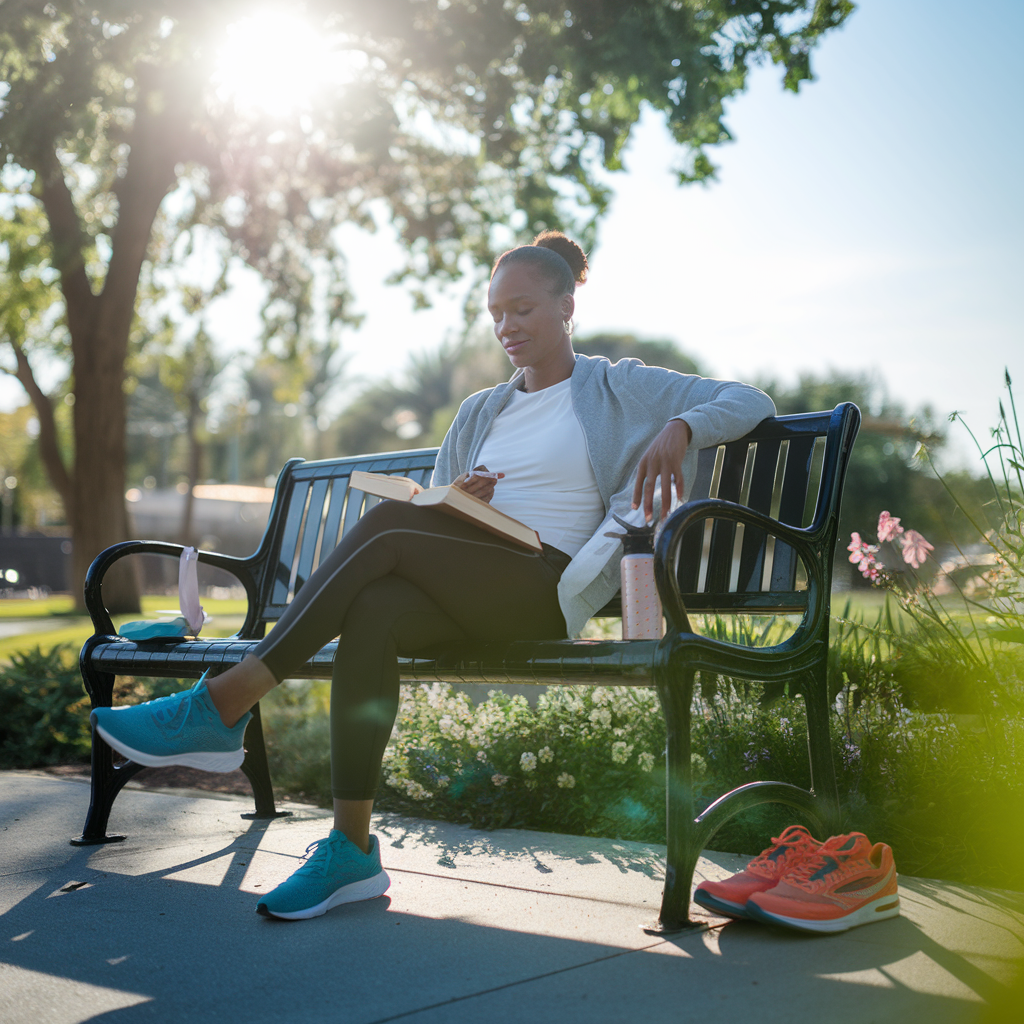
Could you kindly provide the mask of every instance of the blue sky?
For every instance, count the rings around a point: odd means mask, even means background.
[[[941,417],[958,408],[981,430],[993,423],[1005,365],[1024,390],[1024,67],[1019,48],[1024,33],[1024,0],[862,0],[845,28],[829,37],[812,57],[817,79],[795,96],[780,89],[778,69],[766,67],[753,75],[747,92],[729,106],[727,120],[736,141],[713,154],[720,176],[712,186],[679,188],[669,171],[677,155],[656,116],[644,117],[625,156],[628,173],[611,176],[616,195],[592,257],[591,280],[578,294],[578,331],[618,330],[676,340],[717,376],[748,378],[768,373],[792,381],[802,369],[823,374],[832,368],[875,373],[908,409],[930,404]],[[461,291],[455,289],[426,312],[414,313],[404,291],[379,284],[401,259],[392,235],[386,228],[372,237],[350,231],[352,274],[365,326],[347,336],[348,372],[362,377],[395,376],[411,352],[434,348],[460,321]],[[258,288],[241,274],[235,294],[223,302],[211,325],[223,348],[248,348],[257,334]],[[0,404],[24,400],[10,387],[0,391]]]

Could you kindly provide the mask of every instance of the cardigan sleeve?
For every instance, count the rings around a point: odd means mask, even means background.
[[[684,419],[692,431],[691,446],[698,449],[732,440],[747,433],[765,418],[775,415],[776,409],[772,399],[757,388],[738,382],[702,379],[698,394],[692,396],[697,403],[670,418]]]

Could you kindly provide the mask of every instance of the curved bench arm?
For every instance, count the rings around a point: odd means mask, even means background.
[[[715,519],[739,523],[759,529],[791,546],[803,561],[808,572],[808,609],[796,634],[776,649],[782,650],[795,645],[798,636],[807,632],[815,633],[823,615],[827,604],[821,555],[821,541],[829,528],[824,523],[804,528],[791,526],[742,505],[721,499],[706,498],[685,503],[670,515],[659,535],[655,547],[655,577],[671,630],[678,634],[693,634],[679,587],[675,564],[685,531],[697,523],[707,519]]]
[[[111,545],[95,557],[88,570],[85,582],[85,603],[92,619],[95,633],[99,635],[116,635],[110,615],[103,602],[102,595],[102,584],[105,574],[113,564],[125,556],[137,554],[157,554],[179,558],[184,549],[183,545],[169,542],[134,540]],[[223,569],[236,577],[246,590],[248,602],[248,610],[241,634],[251,625],[250,620],[257,605],[256,583],[250,570],[248,559],[200,550],[197,555],[200,562]]]

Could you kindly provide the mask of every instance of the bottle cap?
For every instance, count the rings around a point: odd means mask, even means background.
[[[608,532],[605,536],[619,538],[622,542],[625,555],[636,554],[653,554],[654,548],[654,538],[656,526],[654,522],[640,527],[634,526],[624,520],[617,515],[613,514],[615,521],[625,530],[624,534]]]

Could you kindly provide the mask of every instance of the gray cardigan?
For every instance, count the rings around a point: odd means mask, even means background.
[[[774,404],[766,394],[748,385],[682,374],[627,358],[612,365],[606,358],[577,355],[571,378],[572,407],[582,427],[606,515],[600,527],[568,565],[559,583],[559,598],[569,637],[577,637],[588,619],[610,599],[619,588],[620,542],[604,536],[606,531],[618,529],[611,517],[612,512],[639,524],[643,514],[630,508],[637,464],[646,449],[669,420],[683,417],[692,430],[692,438],[682,469],[687,492],[695,474],[698,450],[740,437],[766,417],[776,414]],[[466,398],[440,448],[432,483],[442,486],[477,464],[480,448],[495,418],[521,383],[522,371],[517,371],[509,381]]]

